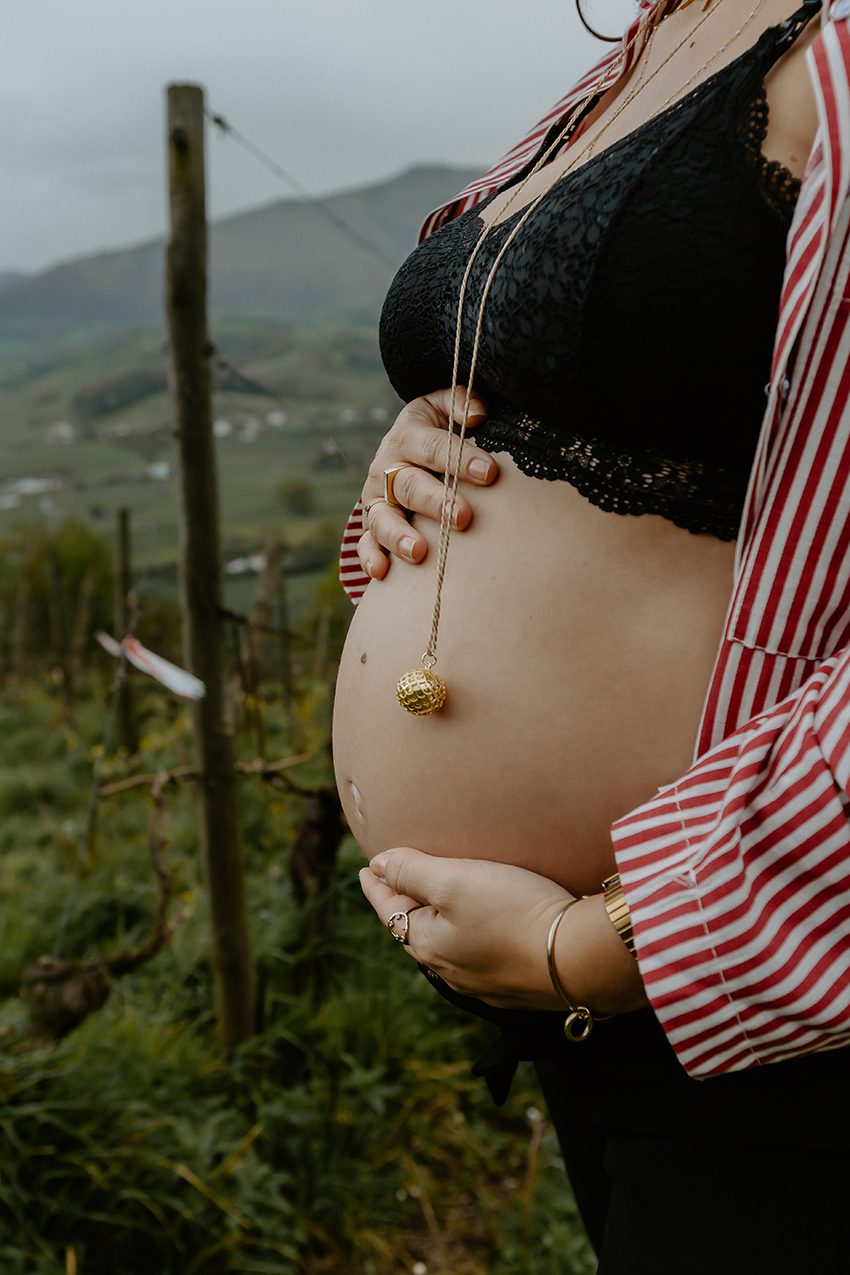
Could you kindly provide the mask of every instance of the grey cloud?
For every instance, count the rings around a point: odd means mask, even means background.
[[[493,160],[603,49],[581,30],[571,0],[359,0],[66,0],[3,0],[3,37],[0,46],[0,163],[5,191],[0,267],[37,269],[67,257],[151,237],[164,227],[163,95],[168,81],[185,80],[204,83],[210,104],[318,193],[379,179],[412,163],[433,160],[468,165]],[[287,190],[228,141],[210,136],[210,212],[214,217],[286,196]],[[590,10],[601,25],[620,30],[634,11],[634,0],[590,0]]]

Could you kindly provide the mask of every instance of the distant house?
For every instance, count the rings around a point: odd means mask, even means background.
[[[161,460],[153,462],[146,467],[146,474],[149,479],[156,481],[162,481],[169,478],[171,471],[171,467],[168,461]]]
[[[228,575],[257,574],[264,569],[266,562],[266,554],[261,552],[246,556],[235,558],[226,563],[224,567],[224,573]]]
[[[45,432],[45,441],[49,443],[67,444],[72,443],[77,439],[77,431],[75,426],[70,422],[65,420],[61,420],[49,425]]]
[[[61,490],[63,483],[61,477],[48,475],[40,476],[23,477],[4,484],[2,490],[3,495],[13,494],[20,497],[29,496],[40,496]]]
[[[213,431],[215,438],[222,439],[229,437],[233,434],[234,430],[232,422],[226,418],[217,418],[214,422],[213,427]]]
[[[286,425],[288,421],[288,416],[286,412],[278,410],[267,412],[265,419],[268,426],[275,428],[280,428]]]

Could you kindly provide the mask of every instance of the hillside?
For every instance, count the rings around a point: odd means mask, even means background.
[[[327,317],[362,316],[374,312],[396,266],[413,245],[424,214],[464,186],[473,173],[443,166],[416,167],[384,182],[327,196],[323,201],[332,214],[352,227],[355,236],[346,235],[322,207],[290,198],[210,224],[210,305],[213,316],[236,316],[302,324]],[[0,289],[0,362],[29,361],[33,354],[94,337],[162,323],[164,242],[158,239],[125,249],[75,259],[34,275],[8,279]],[[375,254],[357,242],[357,235],[375,245]]]
[[[23,282],[27,277],[23,272],[8,270],[0,270],[0,291]]]
[[[213,319],[212,337],[228,365],[213,367],[214,402],[225,559],[246,561],[280,535],[290,545],[291,605],[295,619],[307,608],[317,579],[337,550],[341,526],[360,490],[368,463],[398,404],[382,370],[374,328],[296,327],[258,319]],[[122,333],[47,355],[23,368],[0,367],[0,448],[4,456],[0,485],[0,545],[22,525],[59,525],[65,517],[80,519],[111,539],[118,509],[130,509],[139,562],[145,566],[148,593],[175,596],[179,508],[172,404],[167,386],[168,357],[161,327]],[[253,566],[244,573],[226,576],[227,603],[241,609],[254,596]],[[281,501],[280,486],[288,481],[308,488],[308,510],[292,512]]]
[[[336,552],[341,524],[361,488],[366,467],[398,404],[379,359],[376,328],[379,305],[395,265],[411,249],[424,213],[465,184],[470,174],[448,168],[417,168],[379,185],[342,193],[327,200],[332,212],[372,241],[387,263],[339,229],[324,210],[289,199],[226,219],[211,226],[211,335],[220,358],[213,370],[225,556],[244,560],[281,534],[290,546],[294,613],[304,610],[320,572]],[[140,555],[165,594],[174,594],[178,533],[173,407],[168,388],[168,354],[162,307],[164,243],[157,241],[70,261],[40,274],[0,282],[0,442],[4,463],[0,492],[0,540],[20,526],[77,517],[111,537],[119,508],[129,508]],[[294,514],[283,506],[279,488],[285,481],[309,486],[309,514]],[[253,581],[228,578],[228,601],[239,607],[253,591]]]

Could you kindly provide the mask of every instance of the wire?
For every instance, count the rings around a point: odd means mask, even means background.
[[[288,411],[297,410],[297,405],[291,400],[270,389],[262,383],[244,373],[226,356],[221,353],[214,342],[211,355],[216,367],[230,372],[250,391],[279,404]],[[361,471],[362,466],[356,465],[346,453],[332,433],[307,419],[305,419],[306,426],[332,444],[344,464],[353,470]],[[219,387],[218,393],[238,392],[237,389],[230,390]]]
[[[303,201],[321,209],[337,228],[361,248],[368,252],[385,266],[395,271],[399,262],[389,257],[376,245],[341,216],[323,200],[312,193],[296,178],[219,114],[205,109],[205,114],[223,135],[228,135],[299,196]]]

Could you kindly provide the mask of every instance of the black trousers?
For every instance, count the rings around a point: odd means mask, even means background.
[[[599,1258],[599,1275],[823,1275],[850,1271],[850,1248],[844,1222],[850,1207],[850,1047],[699,1081],[687,1077],[650,1010],[597,1024],[590,1038],[562,1058],[534,1063],[558,1136],[567,1170],[586,1229]]]
[[[557,1134],[578,1207],[599,1260],[599,1275],[843,1275],[850,1270],[850,1240],[844,1226],[850,1211],[850,1046],[697,1081],[685,1073],[650,1009],[597,1023],[587,1042],[567,1043],[558,1029],[564,1016],[496,1010],[452,992],[436,981],[446,999],[502,1028],[502,1036],[473,1070],[485,1075],[497,1101],[504,1100],[517,1059],[532,1059]]]

